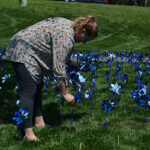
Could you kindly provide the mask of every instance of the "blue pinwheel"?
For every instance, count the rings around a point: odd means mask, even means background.
[[[111,68],[112,64],[113,61],[109,59],[107,60],[107,64],[109,67],[109,72],[111,72]]]
[[[143,106],[141,107],[145,109],[145,113],[143,123],[145,122],[145,119],[147,108],[150,108],[150,104],[149,106],[150,102],[149,103],[150,99],[150,96],[148,94],[148,90],[147,86],[142,84],[143,85],[139,86],[133,90],[131,92],[131,96],[136,103],[135,115],[137,111],[137,105]]]
[[[98,61],[99,59],[99,62],[100,74],[102,73],[102,67],[104,60],[103,55],[100,55]]]
[[[104,129],[106,125],[107,114],[108,114],[114,109],[115,105],[114,101],[113,101],[109,98],[103,102],[102,106],[102,110],[106,111],[105,120],[104,125]]]
[[[19,133],[19,144],[20,142],[21,128],[21,124],[24,122],[25,122],[26,119],[27,121],[29,113],[25,110],[22,108],[20,108],[18,112],[17,110],[14,114],[14,117],[12,119],[16,122],[16,126],[17,124],[20,128]],[[20,100],[17,100],[16,104],[18,105],[20,102]]]
[[[124,88],[124,95],[126,91],[126,85],[128,81],[128,76],[129,75],[125,74],[122,76],[121,87],[122,88]]]
[[[122,66],[122,70],[123,68],[123,60],[124,54],[122,53],[120,53],[121,62]]]
[[[85,91],[85,98],[91,101],[91,118],[93,115],[93,90],[89,88],[89,89]]]
[[[146,62],[146,66],[150,72],[150,57]]]

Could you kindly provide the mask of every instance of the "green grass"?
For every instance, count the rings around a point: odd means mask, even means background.
[[[12,0],[11,3],[7,0],[0,0],[1,5],[0,6],[0,47],[6,47],[8,43],[10,38],[17,32],[22,29],[39,21],[45,19],[49,17],[59,16],[67,18],[72,20],[80,16],[84,16],[90,14],[95,15],[97,19],[97,22],[99,26],[99,37],[96,39],[83,46],[82,44],[77,44],[75,48],[79,50],[83,48],[84,50],[93,49],[102,49],[107,50],[105,49],[114,50],[118,49],[121,50],[132,50],[130,49],[147,51],[150,47],[150,28],[149,30],[150,22],[149,18],[150,14],[150,8],[138,7],[134,7],[114,5],[86,4],[88,3],[75,3],[55,2],[47,0],[39,1],[41,0],[30,0],[28,7],[22,9],[19,5],[19,1],[15,0]]]
[[[16,80],[14,75],[10,82],[7,95],[5,92],[6,85],[3,85],[3,90],[0,91],[0,103],[1,107],[0,120],[0,149],[25,150],[35,149],[44,150],[143,150],[149,150],[150,130],[149,126],[150,112],[147,112],[146,123],[142,124],[144,116],[144,110],[139,107],[136,116],[134,114],[135,107],[136,105],[130,97],[130,91],[135,88],[135,73],[130,71],[130,66],[129,66],[121,72],[129,75],[129,81],[127,85],[127,92],[125,95],[121,92],[120,97],[120,101],[115,110],[108,115],[106,128],[103,127],[105,117],[105,113],[101,109],[102,102],[109,97],[113,98],[112,94],[107,91],[107,83],[105,80],[105,73],[110,69],[105,65],[101,74],[96,80],[96,91],[94,96],[93,113],[93,117],[91,117],[91,103],[83,98],[82,105],[78,104],[75,106],[74,119],[72,125],[70,122],[72,108],[65,103],[64,116],[64,120],[61,119],[62,109],[61,104],[55,100],[54,104],[52,100],[54,92],[50,86],[49,89],[49,96],[46,100],[46,92],[43,88],[43,111],[44,117],[47,123],[51,124],[51,128],[38,129],[34,127],[35,134],[42,140],[38,143],[34,142],[28,142],[22,139],[20,145],[18,142],[18,131],[12,120],[13,113],[16,109],[15,103],[18,98],[19,93],[14,88],[16,84]],[[29,4],[28,7],[20,8],[18,0],[0,0],[0,48],[6,47],[11,37],[20,30],[39,21],[50,17],[59,16],[71,19],[89,14],[95,15],[99,26],[99,36],[94,40],[85,45],[77,44],[74,48],[78,50],[84,49],[84,52],[90,49],[93,50],[101,49],[102,51],[109,50],[113,51],[117,50],[121,50],[121,51],[134,49],[136,51],[142,50],[144,52],[148,51],[150,47],[150,19],[149,21],[150,13],[150,8],[133,7],[125,6],[78,3],[55,2],[46,0],[29,0]],[[89,80],[90,74],[85,73],[87,80],[84,90],[86,90],[89,86]],[[13,73],[11,66],[9,64],[5,66],[7,69],[5,73]],[[113,82],[113,74],[111,74],[111,83]],[[4,74],[1,70],[0,77]],[[73,91],[72,86],[69,91]],[[114,65],[112,69],[114,72]]]

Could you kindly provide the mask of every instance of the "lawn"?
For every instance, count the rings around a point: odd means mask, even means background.
[[[22,139],[19,145],[18,140],[18,134],[19,132],[16,125],[15,126],[12,120],[13,114],[16,109],[16,100],[19,99],[19,92],[15,90],[16,82],[12,68],[9,63],[7,63],[5,72],[1,71],[0,76],[1,77],[5,74],[11,73],[12,76],[6,92],[7,84],[0,84],[3,88],[0,92],[0,103],[1,107],[0,120],[0,149],[26,150],[31,149],[48,150],[143,150],[149,150],[150,130],[149,125],[150,127],[150,112],[147,110],[146,121],[144,124],[142,122],[144,118],[144,109],[138,106],[136,116],[134,113],[136,105],[131,98],[131,91],[136,87],[135,70],[131,71],[129,64],[121,70],[122,74],[126,73],[129,76],[126,93],[120,92],[120,100],[115,109],[107,117],[107,124],[104,129],[105,112],[101,108],[102,102],[109,97],[113,98],[112,93],[107,90],[107,82],[105,79],[105,72],[110,70],[106,63],[103,65],[102,72],[99,68],[98,74],[98,78],[96,78],[96,83],[95,92],[93,98],[93,117],[91,117],[91,103],[82,96],[82,103],[75,105],[73,123],[70,122],[72,109],[65,101],[63,120],[62,119],[62,105],[55,99],[53,103],[53,99],[54,92],[50,85],[48,89],[48,98],[46,95],[46,88],[43,89],[43,112],[46,122],[50,124],[51,128],[38,129],[34,127],[35,134],[40,138],[40,142],[29,142]],[[114,52],[117,50],[130,52],[132,49],[136,52],[142,51],[144,53],[149,52],[150,46],[150,8],[113,5],[105,5],[97,4],[56,2],[47,0],[29,0],[28,6],[24,8],[20,8],[18,0],[0,0],[0,49],[6,47],[11,37],[20,30],[41,20],[51,17],[61,16],[72,20],[80,16],[84,16],[90,14],[95,15],[99,26],[99,36],[94,40],[84,45],[80,44],[75,45],[75,50],[86,52],[89,50],[96,50],[100,49],[102,54],[107,50]],[[91,72],[83,73],[86,78],[86,83],[83,90],[85,91],[90,85],[90,80]],[[114,82],[113,77],[113,73],[115,70],[115,62],[112,66],[110,78],[110,83]],[[72,86],[70,84],[69,89],[75,93]],[[149,74],[147,74],[148,83],[150,85]],[[144,67],[145,63],[141,63],[142,67]]]

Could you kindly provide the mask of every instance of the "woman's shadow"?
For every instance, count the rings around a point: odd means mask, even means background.
[[[44,118],[48,124],[50,124],[52,126],[59,126],[63,123],[62,122],[70,119],[71,120],[72,115],[71,113],[63,114],[62,113],[62,108],[60,104],[59,103],[55,103],[53,102],[49,104],[44,106],[43,109],[43,114]],[[76,121],[80,120],[83,116],[87,115],[89,113],[82,112],[84,113],[74,113],[73,116],[72,121]]]

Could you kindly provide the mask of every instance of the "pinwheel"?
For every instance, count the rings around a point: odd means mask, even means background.
[[[131,71],[132,73],[133,63],[135,59],[135,54],[132,50],[130,53],[130,59],[128,59],[128,61],[131,65]]]
[[[17,106],[20,102],[20,100],[17,100],[16,103]]]
[[[139,87],[142,83],[142,76],[143,74],[141,66],[140,65],[137,69],[137,81]]]
[[[145,109],[145,113],[143,123],[145,122],[145,119],[147,108],[150,108],[149,106],[150,102],[149,103],[150,99],[150,96],[148,94],[148,90],[147,86],[142,84],[143,85],[139,86],[135,89],[131,91],[131,96],[136,103],[135,115],[137,111],[137,107],[138,103],[143,108]]]
[[[5,95],[7,92],[9,83],[11,76],[11,74],[5,74],[2,78],[2,83],[3,83],[7,82],[6,86]]]
[[[125,88],[124,93],[125,95],[126,89],[126,84],[128,80],[128,75],[126,74],[125,73],[122,77],[122,83],[121,81],[122,88]]]
[[[117,50],[115,53],[116,58],[115,56],[117,62],[118,60],[119,52]]]
[[[114,101],[113,101],[109,98],[103,102],[102,106],[102,110],[106,111],[105,120],[104,125],[104,129],[106,125],[107,114],[108,114],[113,110],[115,105]]]
[[[21,108],[20,108],[18,112],[17,110],[14,114],[14,117],[12,119],[16,122],[16,126],[17,124],[20,128],[19,133],[19,144],[20,142],[21,129],[21,125],[27,118],[28,120],[28,117],[29,113],[25,110]],[[19,103],[19,101],[17,101],[17,106]]]
[[[150,57],[146,62],[146,66],[150,72]]]
[[[79,78],[79,82],[81,83],[85,83],[86,80],[80,72],[77,72],[77,74]]]
[[[72,84],[73,84],[74,87],[77,91],[75,95],[75,98],[76,102],[80,102],[81,105],[81,96],[83,84],[84,84],[86,80],[83,76],[78,70],[79,69],[73,66],[69,65],[65,68],[67,68],[67,73],[69,82]],[[74,111],[74,107],[73,106],[71,118],[71,123],[72,123]],[[82,64],[82,61],[81,62]],[[79,65],[80,67],[80,64]]]
[[[3,76],[2,79],[2,83],[4,83],[9,79],[11,78],[11,74],[7,74]]]
[[[105,55],[106,58],[109,54],[109,51],[105,51],[104,55]]]
[[[137,60],[139,63],[143,61],[144,58],[142,52],[139,52],[137,55]]]
[[[113,62],[116,57],[115,54],[112,53],[110,54],[109,55],[110,62],[111,60]]]
[[[18,89],[19,91],[19,87],[18,83],[15,87],[16,92]]]
[[[111,68],[112,62],[109,58],[107,61],[107,65],[109,66],[109,72],[111,72]]]
[[[91,101],[91,118],[93,115],[93,92],[89,87],[89,89],[85,91],[85,98]]]
[[[129,59],[129,57],[130,56],[126,55],[125,62],[125,68],[126,66],[126,65]]]
[[[117,81],[119,77],[121,80],[122,76],[121,73],[118,71],[115,72],[114,80],[115,82],[115,75],[117,77]]]
[[[120,53],[121,60],[122,68],[123,70],[123,60],[124,54],[122,53]]]
[[[100,74],[102,73],[102,67],[104,60],[103,55],[100,55],[98,60],[99,62]]]
[[[111,90],[114,94],[114,104],[115,102],[115,98],[117,93],[119,96],[119,91],[121,87],[121,86],[116,83],[115,84],[111,84]]]

